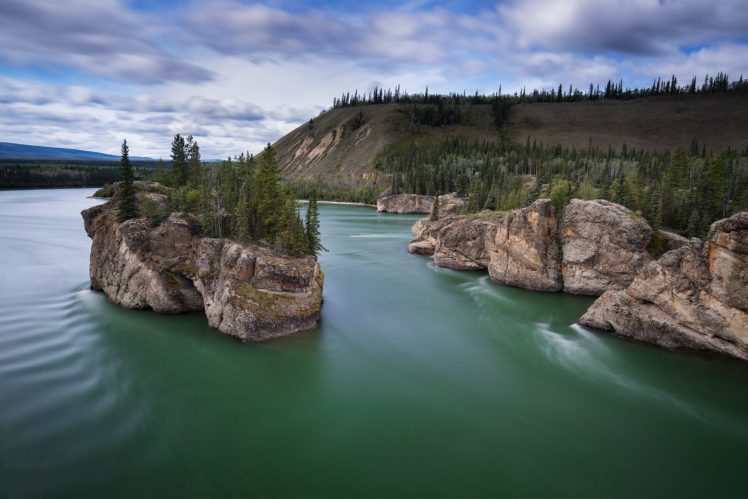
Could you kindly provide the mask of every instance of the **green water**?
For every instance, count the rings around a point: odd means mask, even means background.
[[[0,497],[37,496],[535,496],[745,496],[748,447],[748,364],[716,357],[666,352],[571,325],[591,302],[590,298],[529,292],[492,284],[485,275],[436,269],[429,260],[406,253],[412,216],[384,215],[363,207],[320,206],[323,242],[330,251],[320,256],[326,275],[322,325],[315,331],[267,344],[241,344],[212,330],[200,314],[173,316],[119,309],[88,289],[87,263],[89,244],[78,212],[95,202],[85,198],[93,190],[0,191]]]

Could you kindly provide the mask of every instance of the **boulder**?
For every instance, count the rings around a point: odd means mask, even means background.
[[[599,295],[608,290],[622,290],[629,285],[641,268],[653,259],[646,250],[653,232],[644,219],[622,206],[605,200],[584,200],[574,199],[564,208],[559,227],[559,237],[562,250],[561,270],[563,277],[563,289],[567,292],[577,294]]]

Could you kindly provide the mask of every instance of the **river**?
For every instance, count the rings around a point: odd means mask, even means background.
[[[87,288],[89,243],[79,212],[97,201],[86,198],[94,189],[0,191],[0,497],[139,496],[562,496],[745,496],[748,443],[748,364],[716,356],[669,352],[572,325],[593,299],[587,297],[537,293],[492,284],[485,274],[436,269],[428,259],[406,253],[412,216],[380,214],[366,207],[320,205],[322,243],[330,250],[319,257],[326,275],[322,325],[312,332],[264,344],[242,344],[209,328],[201,313],[170,316],[121,309]]]

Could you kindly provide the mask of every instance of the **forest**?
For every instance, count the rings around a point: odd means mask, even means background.
[[[230,238],[243,242],[260,244],[293,256],[314,255],[324,249],[320,243],[318,210],[315,198],[310,198],[303,221],[299,211],[296,193],[282,184],[274,149],[268,144],[258,159],[243,153],[235,158],[219,162],[206,163],[201,161],[199,146],[192,136],[184,137],[177,133],[171,145],[171,161],[169,169],[157,167],[153,179],[170,187],[167,213],[159,213],[155,205],[144,200],[136,210],[132,208],[133,194],[126,185],[134,179],[130,168],[125,144],[123,144],[121,174],[124,195],[120,201],[120,219],[124,220],[138,216],[147,216],[154,225],[160,223],[168,213],[176,211],[194,214],[201,220],[205,234],[211,237]]]
[[[461,106],[466,105],[491,104],[496,127],[502,127],[512,106],[516,104],[531,103],[574,102],[612,100],[628,100],[661,96],[686,95],[708,95],[731,92],[748,93],[748,81],[741,76],[736,80],[731,81],[726,73],[720,72],[715,76],[706,75],[700,84],[695,76],[689,81],[682,85],[674,74],[668,79],[656,78],[650,87],[640,88],[624,88],[623,80],[615,82],[609,80],[604,87],[590,83],[588,88],[576,88],[571,84],[566,86],[559,84],[557,88],[527,91],[524,87],[521,91],[510,94],[503,93],[500,84],[498,91],[490,95],[482,94],[451,93],[446,95],[429,93],[428,87],[424,93],[409,94],[398,86],[393,90],[376,87],[368,92],[347,92],[333,100],[333,109],[376,104],[393,104],[410,105],[403,110],[409,115],[412,124],[436,127],[461,123],[463,116]]]
[[[591,147],[582,150],[558,146],[546,147],[527,141],[524,146],[505,140],[496,142],[472,141],[459,138],[438,138],[404,141],[388,147],[376,160],[375,168],[391,174],[390,193],[404,192],[431,195],[454,192],[466,197],[465,211],[469,213],[484,210],[508,210],[527,205],[540,197],[550,197],[559,210],[574,197],[586,199],[603,198],[622,204],[644,215],[653,227],[667,227],[689,236],[704,237],[711,222],[742,210],[748,210],[748,149],[740,151],[729,150],[717,155],[709,152],[695,140],[688,147],[669,152],[655,152],[629,149],[625,146],[620,150]]]
[[[116,162],[108,161],[74,161],[2,160],[0,164],[0,189],[54,187],[93,187],[117,181],[119,174],[119,167]],[[148,178],[157,166],[157,162],[151,161],[138,161],[133,163],[134,173],[138,179]]]

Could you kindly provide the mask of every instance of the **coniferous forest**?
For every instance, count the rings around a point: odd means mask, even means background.
[[[586,199],[603,198],[622,204],[644,215],[653,226],[671,228],[689,236],[704,237],[711,222],[735,212],[748,209],[748,150],[711,154],[694,140],[688,149],[680,148],[672,152],[653,152],[623,148],[619,151],[613,149],[546,147],[530,142],[520,145],[506,141],[494,142],[479,142],[456,138],[404,142],[390,147],[377,159],[376,167],[392,175],[390,193],[405,192],[432,195],[453,192],[466,197],[465,209],[467,213],[483,210],[507,210],[524,206],[541,197],[550,197],[559,210],[574,197]]]
[[[274,149],[268,144],[256,160],[251,154],[241,154],[235,158],[219,162],[205,163],[201,162],[199,144],[189,135],[186,139],[178,133],[171,144],[171,169],[158,168],[153,179],[170,187],[168,212],[176,211],[194,214],[200,218],[206,235],[262,244],[293,256],[316,255],[322,248],[320,240],[316,199],[310,199],[304,223],[299,212],[297,197],[294,192],[282,184]],[[155,224],[165,215],[146,203],[142,215],[148,216]]]

